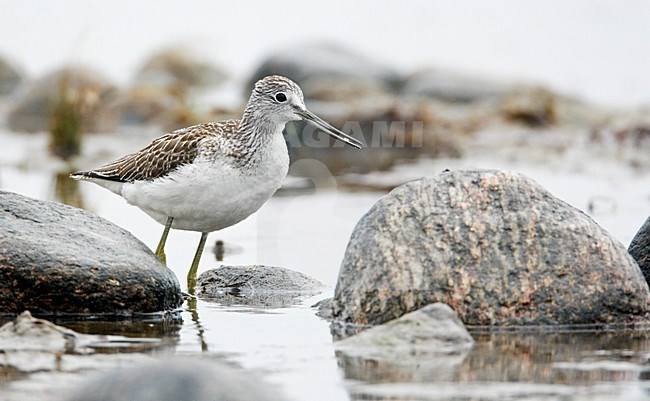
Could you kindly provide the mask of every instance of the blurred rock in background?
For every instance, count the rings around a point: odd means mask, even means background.
[[[246,90],[250,91],[256,81],[265,76],[274,74],[287,76],[301,86],[309,108],[336,127],[366,143],[368,147],[361,152],[336,142],[307,124],[300,122],[289,123],[286,129],[286,137],[292,161],[303,159],[314,159],[324,163],[332,174],[359,173],[389,169],[401,160],[412,160],[421,156],[438,156],[443,155],[457,157],[462,153],[453,131],[435,123],[435,116],[429,114],[418,101],[409,101],[399,96],[401,78],[393,69],[361,56],[355,51],[335,45],[317,43],[310,45],[304,45],[279,51],[262,62],[249,79]],[[302,164],[300,168],[294,168],[290,173],[317,179],[325,171],[320,168],[308,169],[314,164]]]
[[[510,91],[512,85],[505,83],[484,79],[447,70],[430,68],[416,72],[405,78],[401,87],[400,93],[405,96],[434,99],[452,103],[471,103],[479,101],[501,99]]]
[[[297,82],[303,90],[308,107],[330,123],[366,143],[368,147],[362,151],[348,147],[301,121],[288,123],[285,132],[292,164],[290,174],[337,185],[356,182],[345,178],[332,182],[328,177],[388,170],[401,163],[411,163],[419,158],[458,157],[497,153],[506,158],[531,157],[541,159],[590,146],[600,154],[618,157],[636,167],[650,166],[650,152],[643,152],[650,138],[650,113],[646,110],[626,112],[605,109],[561,94],[539,84],[495,79],[433,67],[402,75],[389,66],[363,56],[358,51],[337,44],[316,42],[279,50],[261,61],[247,80],[243,92],[221,67],[184,48],[166,48],[146,58],[127,86],[118,89],[99,73],[85,68],[69,67],[48,75],[30,84],[20,84],[20,74],[0,60],[0,79],[6,76],[13,87],[22,86],[3,107],[8,110],[6,122],[10,130],[21,132],[45,131],[70,132],[71,125],[52,124],[52,117],[64,100],[72,99],[82,114],[80,132],[112,132],[123,129],[155,136],[194,124],[240,117],[254,83],[264,76],[275,74],[284,75]],[[73,147],[65,146],[53,153],[68,157],[75,153]],[[224,104],[222,94],[244,94]],[[524,148],[535,155],[521,156]],[[66,93],[61,96],[63,78]],[[10,87],[1,80],[0,87]],[[75,116],[69,112],[58,116]]]
[[[19,70],[10,62],[1,56],[0,57],[0,96],[6,96],[12,94],[20,85],[23,81],[23,77]]]
[[[28,85],[26,91],[20,95],[12,105],[7,116],[7,124],[10,130],[21,132],[35,132],[48,130],[50,126],[50,118],[55,106],[60,100],[62,96],[69,99],[74,98],[83,105],[84,109],[83,131],[88,132],[103,132],[113,130],[115,126],[115,119],[109,111],[108,106],[116,91],[115,86],[100,73],[90,69],[79,67],[68,67],[49,74]]]
[[[201,60],[199,56],[185,49],[175,48],[168,48],[156,53],[146,60],[135,76],[130,87],[123,90],[118,96],[112,107],[119,120],[119,125],[159,125],[164,132],[188,126],[214,120],[214,115],[208,110],[199,106],[197,98],[202,92],[219,85],[225,81],[227,74],[220,68],[207,61]]]
[[[198,56],[185,49],[177,48],[169,48],[158,52],[145,61],[140,69],[137,73],[134,80],[135,86],[169,87],[180,86],[192,88],[204,88],[221,84],[227,76],[224,71],[208,62],[200,60]]]

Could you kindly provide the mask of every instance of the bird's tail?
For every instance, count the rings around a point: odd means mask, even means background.
[[[94,178],[101,179],[107,179],[108,177],[94,171],[80,171],[70,174],[70,178],[77,180],[85,180]]]

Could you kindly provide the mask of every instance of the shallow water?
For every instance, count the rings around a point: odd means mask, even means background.
[[[350,358],[334,349],[327,322],[315,316],[312,305],[323,298],[331,296],[347,241],[356,222],[383,193],[379,192],[359,192],[329,187],[302,192],[284,192],[271,199],[257,214],[238,225],[211,235],[198,273],[219,265],[211,253],[216,240],[225,241],[224,263],[237,265],[260,264],[283,266],[309,275],[331,286],[325,292],[287,308],[263,309],[241,305],[221,305],[198,300],[195,305],[185,305],[181,323],[131,322],[62,322],[80,332],[166,338],[168,346],[154,354],[213,355],[260,374],[268,381],[278,385],[290,400],[411,400],[524,399],[547,400],[618,399],[633,400],[650,399],[650,330],[579,331],[532,333],[473,333],[477,343],[467,354],[445,356],[407,355],[393,360]],[[650,174],[640,172],[612,160],[572,156],[567,159],[477,154],[463,159],[425,161],[397,167],[392,172],[353,177],[362,183],[395,184],[450,168],[507,168],[524,172],[574,206],[591,213],[595,220],[626,245],[650,213]],[[56,173],[66,167],[46,157],[43,136],[26,136],[0,132],[0,188],[44,199],[57,199]],[[163,228],[117,196],[92,184],[81,183],[73,201],[125,228],[153,248]],[[41,373],[2,384],[7,399],[33,398],[56,399],[54,389],[70,389],[95,373],[82,370],[75,373]],[[85,167],[104,161],[150,140],[143,137],[98,136],[88,138]],[[197,233],[171,231],[167,247],[168,263],[183,285],[199,237]]]

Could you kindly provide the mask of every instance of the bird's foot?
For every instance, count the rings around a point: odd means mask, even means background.
[[[166,265],[166,253],[165,255],[164,251],[157,251],[155,254],[164,265]]]

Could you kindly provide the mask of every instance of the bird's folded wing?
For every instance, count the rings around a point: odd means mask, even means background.
[[[161,136],[139,151],[125,156],[113,162],[91,171],[75,173],[84,177],[123,182],[130,182],[142,180],[152,180],[166,175],[182,165],[190,163],[198,156],[200,149],[200,143],[211,135],[211,133],[196,129],[185,129]]]

